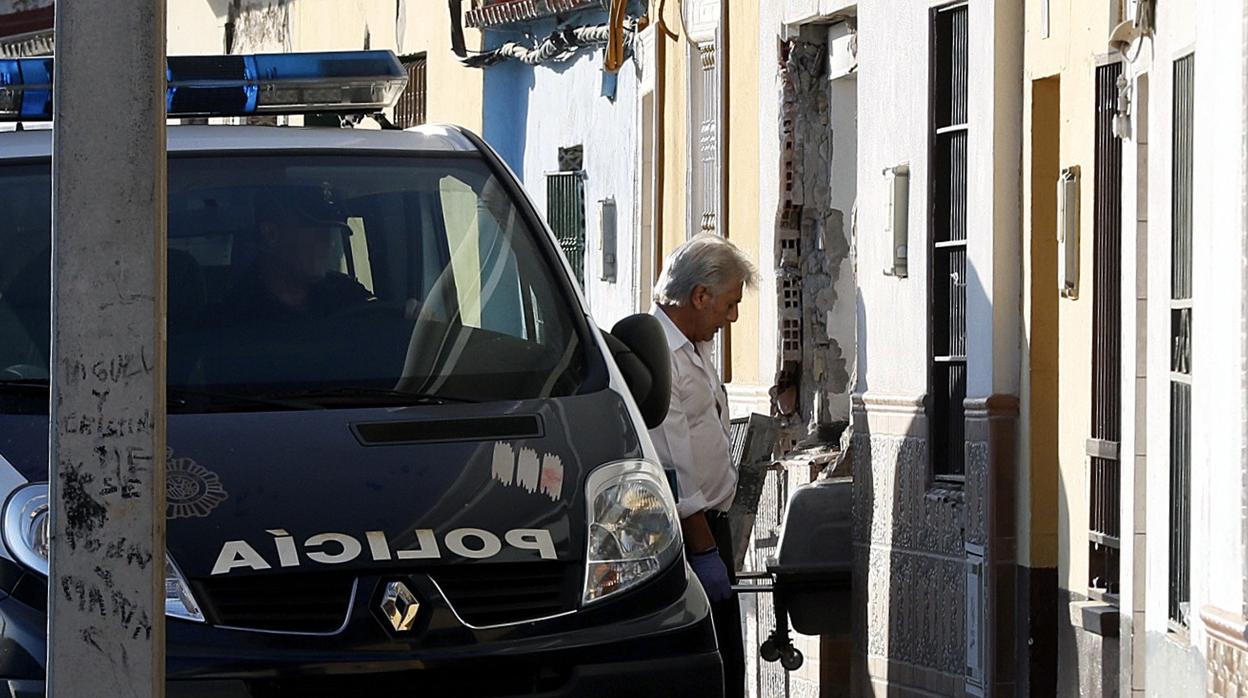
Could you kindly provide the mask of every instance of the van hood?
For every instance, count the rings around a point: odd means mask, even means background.
[[[192,579],[277,573],[281,571],[410,569],[469,563],[581,560],[587,544],[583,484],[589,471],[604,463],[643,456],[640,441],[621,396],[609,390],[588,395],[518,402],[382,408],[170,415],[168,422],[167,549],[185,576]],[[30,481],[47,481],[47,416],[0,415],[0,453]]]

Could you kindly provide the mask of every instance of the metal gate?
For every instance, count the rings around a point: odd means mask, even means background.
[[[547,175],[547,220],[573,270],[578,283],[584,288],[584,261],[586,230],[583,172],[578,171],[551,173]]]
[[[1099,67],[1096,72],[1094,192],[1094,268],[1093,277],[1092,408],[1091,433],[1087,443],[1090,468],[1089,569],[1088,586],[1091,594],[1115,601],[1119,590],[1121,470],[1119,449],[1122,416],[1121,393],[1121,331],[1122,143],[1113,133],[1113,121],[1117,112],[1117,81],[1122,72],[1122,64],[1116,62]]]

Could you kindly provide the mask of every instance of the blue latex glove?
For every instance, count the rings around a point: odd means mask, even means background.
[[[716,548],[710,550],[687,555],[689,563],[705,590],[709,599],[713,602],[723,601],[729,599],[733,593],[727,570]]]

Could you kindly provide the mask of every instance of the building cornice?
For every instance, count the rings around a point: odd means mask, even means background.
[[[1019,416],[1020,408],[1020,402],[1017,396],[1006,394],[996,394],[986,397],[964,399],[964,410],[966,419],[1014,418]]]
[[[52,55],[54,46],[53,31],[49,31],[15,36],[8,36],[0,37],[0,57],[7,58],[17,58]]]
[[[925,409],[925,395],[891,395],[872,392],[854,393],[852,397],[852,405],[855,411],[869,411],[875,413],[886,412],[908,414],[922,414]]]
[[[465,26],[472,28],[483,28],[516,22],[528,21],[572,11],[597,7],[602,9],[603,3],[599,0],[485,0],[485,2],[474,3],[474,7],[465,14]]]
[[[1210,637],[1248,653],[1248,620],[1233,613],[1213,606],[1205,606],[1201,609],[1200,616],[1206,630]]]

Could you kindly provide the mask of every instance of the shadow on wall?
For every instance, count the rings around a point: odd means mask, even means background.
[[[526,125],[529,119],[530,95],[535,83],[534,67],[517,61],[505,61],[485,69],[483,83],[483,138],[511,168],[521,181],[525,180],[524,155],[527,143]],[[500,41],[493,36],[491,43],[496,46]]]
[[[869,404],[856,406],[852,452],[854,484],[854,597],[855,659],[854,694],[891,695],[911,688],[941,695],[962,694],[969,681],[988,680],[989,604],[988,585],[973,584],[966,544],[988,546],[988,509],[984,494],[988,480],[987,443],[966,443],[965,482],[936,480],[933,474],[946,464],[932,463],[928,415],[933,401],[929,394],[917,405],[915,395],[870,396],[868,362],[872,347],[866,334],[871,310],[861,293],[858,298],[858,395],[866,394]],[[943,282],[967,301],[960,306],[991,319],[991,305],[972,267],[966,280],[951,277]],[[913,327],[913,336],[927,336],[927,326]],[[899,283],[922,283],[926,275],[917,275]],[[1012,637],[994,643],[1009,647]],[[1013,653],[1001,660],[1013,663]],[[927,313],[915,314],[924,323]]]
[[[483,137],[509,165],[521,181],[525,181],[524,156],[527,145],[527,126],[531,110],[535,110],[533,118],[543,118],[542,110],[547,110],[547,117],[567,108],[560,104],[530,104],[536,82],[536,71],[541,70],[561,76],[583,62],[601,60],[602,48],[586,48],[578,51],[566,60],[549,60],[535,67],[517,60],[506,60],[484,69],[483,118]],[[557,28],[554,20],[534,24],[527,29],[535,37],[547,37]],[[488,46],[493,49],[508,41],[515,40],[516,35],[494,31],[486,33]],[[605,16],[593,20],[587,19],[576,24],[594,24],[605,20]],[[630,69],[627,63],[622,70]]]

